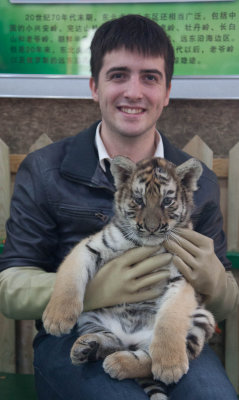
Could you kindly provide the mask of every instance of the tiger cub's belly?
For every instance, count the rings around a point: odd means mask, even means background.
[[[158,305],[157,301],[147,301],[149,302],[136,303],[120,305],[113,307],[106,308],[90,312],[83,313],[78,320],[79,332],[81,335],[87,333],[99,331],[100,326],[103,332],[105,330],[114,333],[122,342],[125,348],[134,347],[146,347],[151,341],[155,318],[158,309]]]

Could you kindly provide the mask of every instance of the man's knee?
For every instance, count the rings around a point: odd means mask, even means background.
[[[206,345],[199,357],[191,362],[188,373],[175,385],[174,385],[169,388],[170,400],[216,400],[237,400],[237,396],[235,391],[227,376],[225,371],[220,361],[217,357],[212,349],[207,345]]]

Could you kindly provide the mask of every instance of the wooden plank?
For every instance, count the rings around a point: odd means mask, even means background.
[[[15,354],[15,321],[10,319],[6,318],[0,313],[0,328],[1,326],[0,333],[0,371],[3,372],[15,373],[16,371]]]
[[[29,153],[39,149],[47,145],[52,143],[52,140],[46,134],[42,134],[30,147],[29,149]],[[12,174],[15,174],[17,171],[21,163],[24,159],[26,156],[26,154],[11,154],[10,157],[10,170]]]
[[[228,251],[239,251],[239,170],[238,166],[239,150],[239,142],[229,151],[229,162],[228,185],[228,230],[227,228],[228,235],[227,240],[228,238]]]
[[[24,159],[27,156],[24,154],[11,154],[10,157],[10,169],[11,173],[16,173],[21,163]]]
[[[228,176],[228,159],[226,158],[214,158],[213,161],[213,170],[215,174],[216,174],[218,178],[227,178]]]
[[[0,139],[0,233],[1,237],[4,234],[5,230],[5,224],[7,219],[9,215],[10,197],[10,178],[9,155],[9,150],[7,145]]]
[[[239,333],[239,306],[237,306],[237,309],[227,318],[226,323],[225,347],[225,367],[229,378],[234,387],[239,395]],[[239,284],[239,270],[235,269],[233,272],[238,284]]]
[[[220,207],[223,217],[223,229],[226,235],[227,235],[227,218],[228,200],[228,194],[227,196],[228,190],[228,180],[225,178],[220,178],[218,179],[220,190]]]
[[[192,156],[198,159],[203,162],[211,169],[213,168],[213,153],[212,151],[202,139],[197,135],[192,139],[191,139],[187,145],[185,146],[183,150]]]
[[[10,193],[10,179],[9,156],[9,150],[7,145],[0,139],[0,237],[5,237],[5,224],[7,219],[9,215]],[[0,327],[1,325],[0,334],[0,370],[4,372],[15,372],[15,328],[14,321],[6,318],[0,313]]]
[[[29,320],[23,320],[19,321],[16,321],[16,346],[17,350],[16,355],[16,372],[22,374],[34,374],[33,365],[33,358],[34,358],[33,354],[32,343],[33,339],[36,334],[35,321]]]
[[[239,142],[229,151],[228,190],[228,208],[227,212],[228,218],[227,234],[228,246],[228,251],[239,251],[239,201],[238,203],[239,196],[239,170],[238,166],[239,146]],[[227,319],[226,322],[225,356],[225,366],[228,375],[238,394],[239,392],[239,306]],[[239,284],[239,271],[234,269],[234,274]]]
[[[30,146],[29,151],[29,153],[39,149],[48,145],[52,143],[52,141],[48,136],[47,134],[43,134]]]
[[[213,159],[213,170],[218,177],[219,178],[227,178],[228,174],[228,159],[226,158],[215,158],[217,159]],[[10,154],[10,170],[12,174],[15,174],[17,171],[21,162],[23,161],[26,156],[25,154]]]

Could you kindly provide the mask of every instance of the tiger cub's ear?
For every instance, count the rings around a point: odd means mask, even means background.
[[[112,174],[114,178],[116,188],[117,188],[127,180],[131,175],[134,171],[136,167],[136,164],[130,159],[126,157],[122,156],[116,156],[116,157],[112,159],[110,169]]]
[[[190,158],[190,159],[183,163],[176,168],[176,172],[180,179],[182,184],[188,189],[192,191],[196,191],[198,188],[197,183],[203,171],[202,165],[201,165],[200,161],[194,158]]]

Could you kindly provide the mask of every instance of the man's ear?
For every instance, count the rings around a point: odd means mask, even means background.
[[[167,107],[169,103],[170,98],[171,86],[171,81],[166,89],[166,94],[164,103],[164,107]]]
[[[89,83],[90,88],[92,95],[93,100],[97,102],[98,102],[98,89],[94,78],[92,77],[91,76]]]

